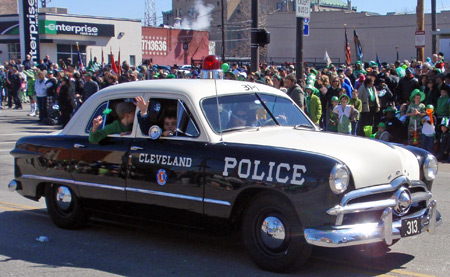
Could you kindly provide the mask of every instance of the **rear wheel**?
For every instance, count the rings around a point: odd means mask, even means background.
[[[283,198],[276,195],[264,193],[253,200],[244,213],[242,228],[243,241],[252,260],[262,269],[275,272],[285,272],[295,270],[305,263],[311,253],[312,247],[306,243],[303,233],[303,228],[292,206]]]
[[[45,194],[46,202],[47,209],[50,217],[55,224],[59,227],[66,229],[76,229],[80,228],[84,226],[88,218],[86,212],[82,208],[80,203],[80,199],[76,196],[70,188],[66,186],[55,184],[51,184],[46,186]]]

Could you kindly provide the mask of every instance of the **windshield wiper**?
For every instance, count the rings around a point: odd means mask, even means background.
[[[251,126],[240,126],[236,127],[228,128],[222,131],[223,132],[227,132],[239,130],[250,129],[259,129],[259,127]]]
[[[298,124],[297,126],[296,124],[294,128],[297,129],[302,128],[315,129],[315,127],[311,125],[307,124]]]

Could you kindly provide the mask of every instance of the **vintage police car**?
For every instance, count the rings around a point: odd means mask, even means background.
[[[437,173],[437,159],[427,152],[417,148],[386,143],[358,137],[321,132],[283,92],[262,84],[223,80],[172,80],[143,81],[116,85],[96,93],[82,106],[64,129],[56,134],[21,138],[11,152],[15,160],[15,176],[8,186],[25,197],[35,200],[45,196],[49,215],[57,226],[70,229],[82,227],[92,210],[121,212],[123,207],[137,205],[151,214],[154,208],[164,220],[179,222],[185,217],[176,216],[178,211],[199,216],[204,219],[219,219],[239,228],[250,257],[263,269],[278,272],[292,270],[306,261],[313,246],[332,247],[372,244],[390,245],[401,238],[420,234],[425,231],[433,232],[441,217],[432,198],[431,187]],[[119,102],[134,102],[137,97],[143,97],[148,104],[147,113],[137,109],[131,133],[110,135],[98,144],[89,143],[88,136],[95,117],[102,116],[105,125],[117,119],[115,109]],[[165,115],[170,111],[176,114],[176,127],[170,136],[163,136]],[[141,118],[147,118],[147,125],[141,123]]]

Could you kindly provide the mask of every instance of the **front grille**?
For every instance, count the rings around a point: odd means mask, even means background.
[[[384,210],[389,207],[394,209],[397,204],[395,193],[400,189],[404,188],[408,189],[411,195],[412,203],[411,207],[406,215],[415,213],[426,208],[429,199],[431,199],[431,193],[427,190],[426,185],[422,182],[411,182],[405,177],[399,177],[390,184],[383,185],[365,188],[349,192],[343,197],[340,205],[328,211],[329,215],[336,215],[336,225],[349,225],[365,223],[381,223],[381,216]],[[399,216],[393,213],[393,220],[400,220]]]

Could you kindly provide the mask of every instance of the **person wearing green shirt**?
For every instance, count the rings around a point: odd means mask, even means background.
[[[27,78],[27,95],[29,95],[31,112],[26,115],[35,117],[36,115],[36,111],[37,111],[35,86],[36,76],[37,71],[36,67],[32,67],[34,68],[28,70],[24,70],[23,72]]]
[[[356,89],[352,91],[352,97],[349,102],[349,105],[351,105],[359,112],[356,118],[356,121],[352,121],[352,129],[351,133],[352,135],[356,135],[356,132],[357,124],[359,120],[360,114],[362,111],[362,102],[358,97],[359,93]]]
[[[418,89],[412,91],[410,98],[411,102],[407,109],[406,114],[409,118],[408,135],[408,144],[413,145],[420,145],[420,136],[422,128],[422,117],[426,115],[425,110],[425,105],[421,102],[425,100],[425,94]]]
[[[94,144],[98,143],[111,134],[119,134],[124,135],[129,134],[132,130],[133,125],[135,116],[136,105],[131,102],[122,102],[116,105],[116,112],[119,118],[110,124],[106,125],[103,129],[99,130],[99,126],[103,124],[103,116],[101,115],[94,119],[92,128],[89,134],[89,142]]]
[[[307,85],[305,89],[305,90],[307,94],[306,101],[306,109],[307,113],[312,121],[317,125],[318,125],[322,114],[322,107],[320,99],[320,98],[316,95],[320,93],[318,89],[311,85]]]

